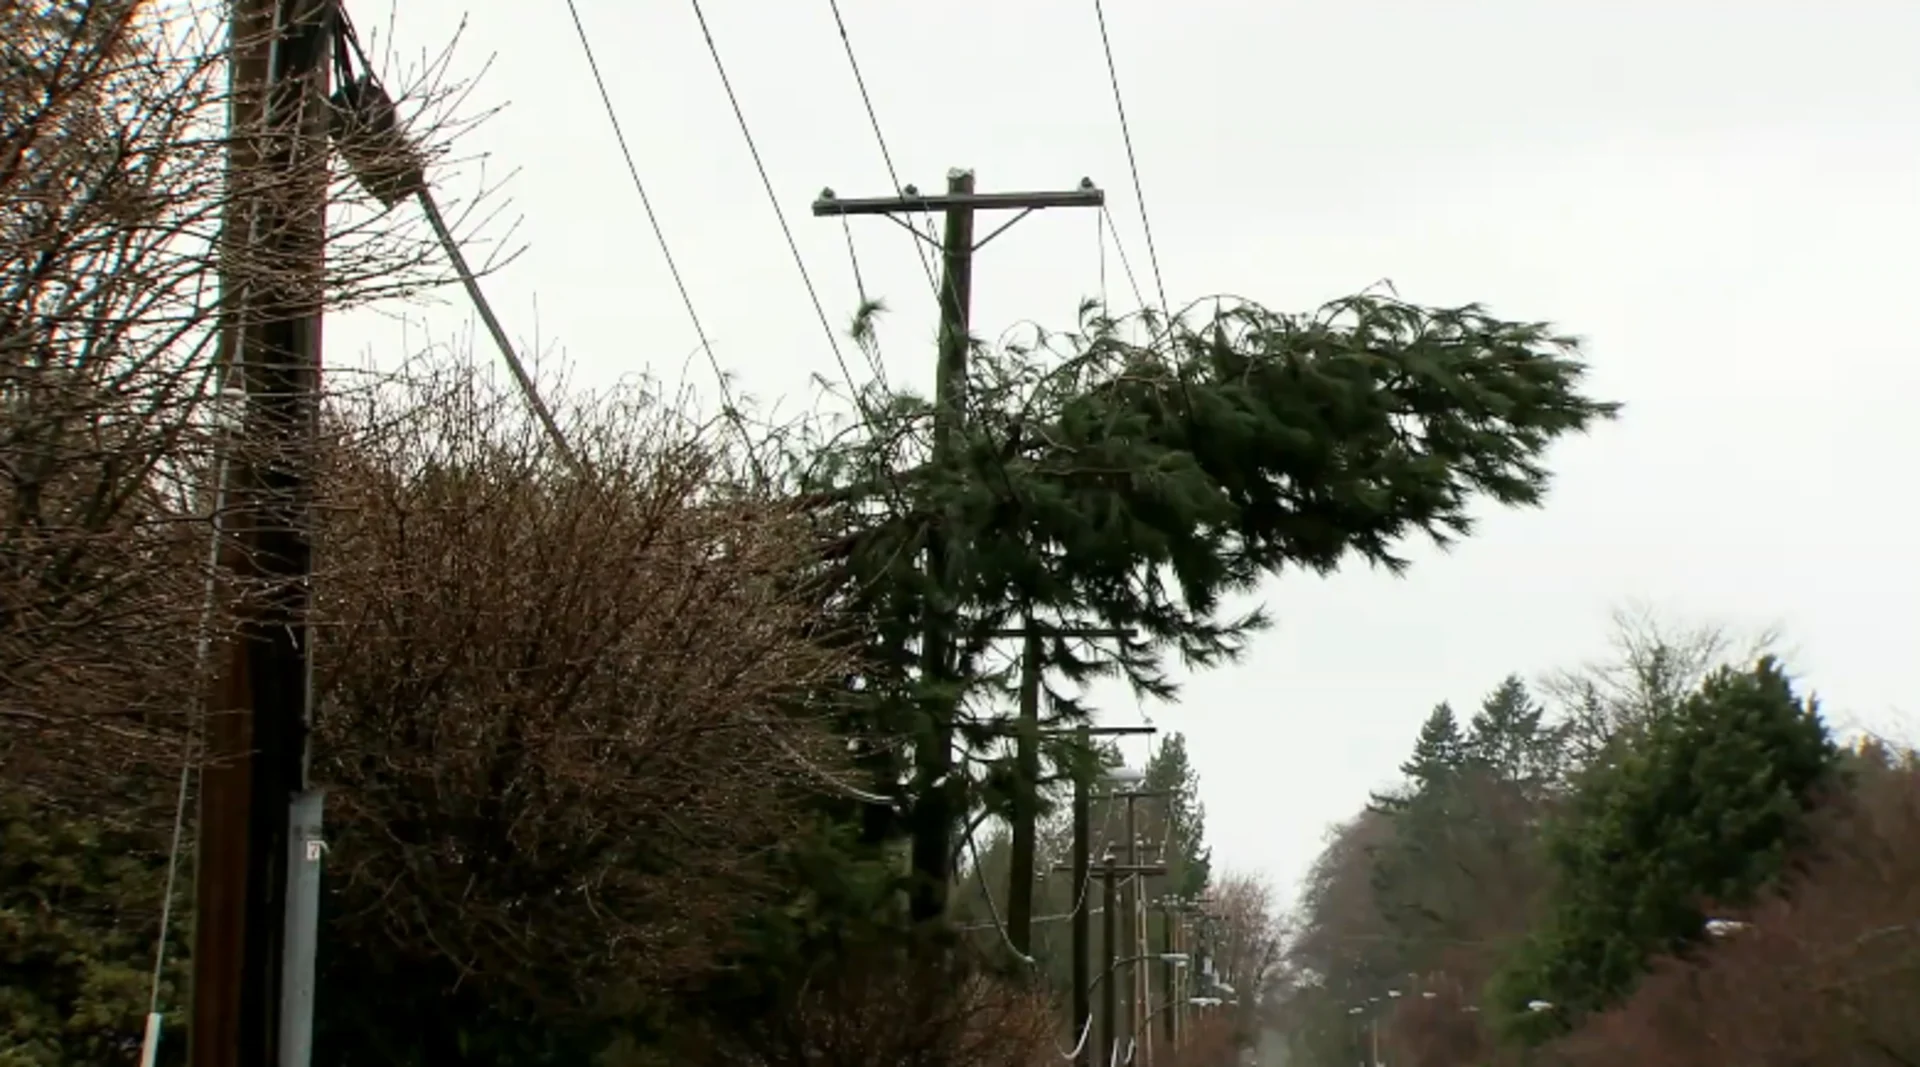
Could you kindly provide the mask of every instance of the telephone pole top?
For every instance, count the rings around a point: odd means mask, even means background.
[[[1105,194],[1087,177],[1072,191],[979,193],[972,170],[956,168],[948,172],[946,193],[928,196],[909,186],[893,197],[842,199],[826,189],[811,206],[815,217],[874,215],[886,217],[939,248],[943,270],[939,289],[940,319],[934,410],[933,465],[943,467],[957,454],[966,419],[969,358],[973,344],[970,319],[974,256],[980,249],[1034,211],[1059,207],[1103,207]],[[910,893],[910,913],[915,921],[931,921],[944,914],[952,870],[951,838],[962,798],[955,794],[951,772],[955,724],[951,714],[942,714],[915,745],[915,801],[909,815],[915,883]],[[929,684],[957,683],[953,649],[958,625],[951,612],[929,611],[920,649],[921,677]],[[1037,664],[1030,639],[1026,688],[1020,734],[1022,769],[1033,775],[1038,756]],[[938,524],[928,539],[925,559],[932,574],[946,574],[953,545]],[[938,211],[945,218],[942,238],[935,243],[897,215]],[[1016,906],[1015,940],[1023,954],[1029,942],[1031,890]],[[996,211],[1017,213],[979,239],[975,235],[976,214]],[[1019,827],[1021,853],[1031,854],[1030,830]],[[1022,873],[1031,880],[1031,861],[1023,856]]]

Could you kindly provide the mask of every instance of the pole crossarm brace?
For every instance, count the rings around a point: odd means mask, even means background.
[[[1152,864],[1113,864],[1110,869],[1116,874],[1163,875],[1167,873],[1167,869],[1164,865]],[[1071,865],[1060,864],[1053,867],[1056,872],[1071,872],[1076,869]],[[1109,869],[1103,865],[1099,870],[1104,871]]]

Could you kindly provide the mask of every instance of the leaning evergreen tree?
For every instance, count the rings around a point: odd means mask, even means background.
[[[864,398],[861,427],[809,449],[798,476],[822,542],[819,594],[845,617],[863,618],[865,676],[850,683],[839,723],[859,742],[871,789],[898,798],[896,807],[869,806],[868,833],[912,835],[924,918],[932,918],[951,873],[952,835],[964,812],[983,799],[973,780],[1005,781],[1001,728],[980,716],[986,701],[1001,707],[1012,675],[992,657],[997,632],[1030,620],[1057,628],[1129,628],[1126,639],[1045,641],[1044,666],[1067,684],[1118,674],[1145,696],[1173,697],[1168,657],[1200,669],[1234,660],[1268,620],[1264,611],[1230,614],[1227,599],[1289,569],[1326,573],[1351,560],[1401,571],[1410,537],[1447,543],[1469,533],[1475,500],[1522,507],[1540,503],[1549,480],[1543,457],[1554,441],[1614,415],[1616,405],[1585,396],[1579,345],[1542,323],[1502,321],[1477,306],[1435,310],[1368,293],[1295,316],[1244,302],[1209,301],[1169,320],[1150,314],[1116,320],[1088,304],[1076,331],[973,354],[951,447],[935,452],[933,400],[875,389]],[[1065,690],[1048,693],[1059,721],[1086,714]],[[976,777],[948,764],[955,749],[979,757],[990,772]],[[941,654],[926,659],[931,634]]]
[[[1657,955],[1684,952],[1705,939],[1706,906],[1741,907],[1779,877],[1804,834],[1804,815],[1838,766],[1839,756],[1813,699],[1800,697],[1780,664],[1768,656],[1746,671],[1722,669],[1710,677],[1670,715],[1656,720],[1616,758],[1588,772],[1548,841],[1557,876],[1548,917],[1490,990],[1510,1036],[1533,1043],[1563,1032],[1584,1015],[1624,1000]],[[1537,1000],[1552,1005],[1551,1010],[1527,1010]]]

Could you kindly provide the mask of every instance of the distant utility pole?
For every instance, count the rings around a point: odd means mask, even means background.
[[[1169,1050],[1177,1049],[1180,1041],[1180,1019],[1183,1002],[1179,973],[1179,964],[1173,959],[1182,953],[1179,924],[1178,900],[1171,897],[1163,897],[1160,904],[1163,963],[1161,969],[1161,992],[1164,1015],[1162,1022],[1163,1034]]]
[[[1120,958],[1117,948],[1116,927],[1118,904],[1117,869],[1114,855],[1110,851],[1104,858],[1102,875],[1103,883],[1103,949],[1101,979],[1104,983],[1101,1018],[1103,1061],[1110,1067],[1117,1062],[1118,1032],[1116,1024],[1117,976],[1113,973]]]
[[[1072,1012],[1073,1032],[1079,1051],[1075,1059],[1076,1067],[1092,1067],[1090,1034],[1092,1019],[1091,996],[1091,932],[1089,902],[1091,875],[1091,775],[1088,770],[1093,754],[1092,737],[1100,736],[1151,735],[1158,729],[1150,725],[1096,727],[1084,724],[1067,731],[1050,731],[1057,734],[1070,732],[1076,738],[1076,750],[1080,756],[1075,770],[1072,806],[1072,861],[1063,869],[1071,873],[1074,904],[1071,911],[1072,949]]]
[[[1164,871],[1160,866],[1141,866],[1139,859],[1139,844],[1135,803],[1140,799],[1167,796],[1165,791],[1131,790],[1110,795],[1124,802],[1124,839],[1126,880],[1122,887],[1125,894],[1123,909],[1123,937],[1127,946],[1125,958],[1140,961],[1144,956],[1143,925],[1138,921],[1145,875]],[[1144,970],[1136,963],[1126,963],[1128,995],[1125,1016],[1125,1033],[1131,1038],[1135,1033],[1144,1009],[1141,1004]]]
[[[1119,1014],[1119,971],[1141,961],[1136,955],[1122,955],[1121,937],[1117,927],[1119,922],[1121,877],[1165,873],[1166,867],[1159,865],[1120,864],[1110,848],[1102,859],[1102,955],[1100,973],[1089,982],[1085,967],[1076,967],[1074,977],[1074,998],[1076,1009],[1076,1036],[1085,1034],[1091,1021],[1086,1009],[1091,999],[1091,985],[1102,985],[1101,1028],[1099,1046],[1106,1049],[1104,1056],[1111,1061],[1123,1038],[1130,1038],[1131,1034],[1121,1028]],[[1092,1067],[1092,1042],[1081,1039],[1075,1061],[1079,1067]],[[1086,911],[1084,898],[1075,912],[1077,930],[1085,925]],[[1086,954],[1076,954],[1076,962],[1087,959]]]
[[[1077,190],[1062,192],[976,194],[972,171],[950,170],[945,196],[922,196],[910,187],[893,197],[843,200],[826,190],[812,205],[815,217],[877,215],[895,219],[904,214],[939,211],[946,219],[941,249],[943,276],[936,384],[933,464],[942,468],[957,452],[965,426],[967,367],[971,344],[970,319],[973,254],[1030,212],[1053,207],[1100,207],[1105,195],[1085,178]],[[941,714],[916,749],[917,800],[909,817],[913,832],[912,859],[916,877],[909,908],[915,921],[929,921],[943,915],[952,872],[951,834],[958,819],[958,788],[952,774],[953,716]],[[932,605],[922,647],[922,683],[949,687],[955,684],[952,650],[955,629],[951,605]],[[949,570],[949,543],[937,527],[927,549],[930,573],[943,577]],[[1020,213],[976,242],[974,237],[977,212],[1014,210]],[[918,230],[903,222],[918,240]]]
[[[222,565],[242,592],[238,630],[207,705],[206,750],[199,805],[190,1062],[193,1067],[305,1067],[310,1050],[313,959],[319,852],[319,795],[307,791],[306,750],[311,692],[308,616],[311,573],[310,512],[319,380],[328,149],[327,64],[334,9],[331,0],[236,0],[232,6],[229,204],[222,243],[225,302],[221,357],[246,393],[245,413],[233,463]]]
[[[1019,711],[1016,733],[1016,752],[1007,920],[1009,940],[1016,951],[1027,956],[1031,951],[1040,768],[1040,699],[1043,676],[1043,638],[1066,638],[1131,637],[1135,631],[1130,628],[1073,628],[1040,626],[1028,617],[1021,628],[995,631],[993,636],[1024,638]]]

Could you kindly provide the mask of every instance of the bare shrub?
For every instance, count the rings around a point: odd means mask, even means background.
[[[1178,1047],[1156,1050],[1153,1062],[1157,1067],[1231,1067],[1239,1062],[1241,1045],[1234,1022],[1229,1016],[1209,1014],[1199,1016],[1190,1023]]]
[[[1736,920],[1749,924],[1689,958],[1663,960],[1625,1004],[1590,1021],[1551,1050],[1558,1061],[1574,1065],[1632,1062],[1647,1067],[1724,1063],[1769,1067],[1909,1064],[1920,1060],[1920,1019],[1911,1008],[1920,993],[1920,770],[1905,757],[1864,761],[1854,790],[1819,814],[1817,846],[1805,871],[1775,896]]]
[[[699,1049],[677,1050],[674,1059],[748,1067],[1035,1067],[1060,1061],[1054,1012],[1044,995],[1015,981],[988,973],[966,954],[910,952],[894,948],[877,948],[826,964],[785,996],[782,1009],[761,1020],[709,1027]]]
[[[1477,1007],[1463,991],[1478,986],[1444,979],[1399,1000],[1382,1028],[1382,1044],[1387,1062],[1414,1067],[1457,1067],[1484,1062],[1492,1045],[1481,1023]]]
[[[843,661],[804,637],[813,609],[784,590],[810,544],[796,515],[733,480],[724,448],[643,395],[625,395],[574,415],[571,431],[594,474],[585,482],[558,465],[511,395],[456,367],[379,390],[348,412],[322,475],[316,780],[329,784],[338,935],[448,964],[458,978],[552,1010],[583,1009],[615,986],[644,986],[696,971],[729,947],[741,912],[773,892],[755,858],[795,830],[802,795],[819,788],[831,747],[791,710],[798,697],[843,675]]]

